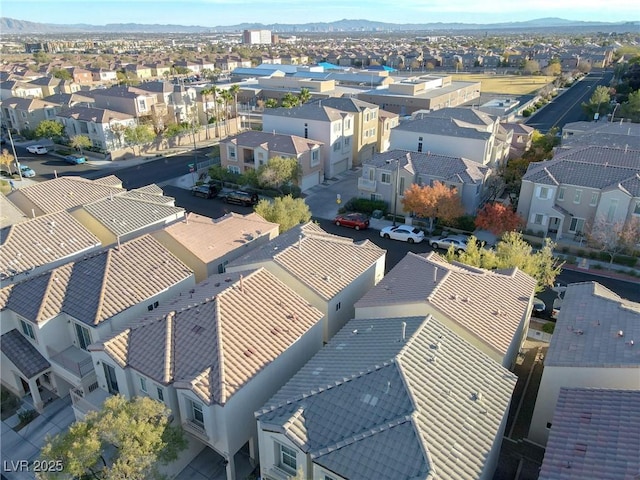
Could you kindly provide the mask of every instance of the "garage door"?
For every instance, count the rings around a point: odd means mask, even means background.
[[[307,190],[320,183],[320,172],[315,172],[310,174],[303,177],[301,183],[301,189],[304,193]]]
[[[342,173],[346,171],[348,167],[348,160],[349,159],[345,158],[333,164],[333,171],[332,173],[334,176],[338,174]]]

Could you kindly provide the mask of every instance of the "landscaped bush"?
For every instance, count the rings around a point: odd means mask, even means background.
[[[522,116],[526,118],[531,116],[533,112],[534,111],[529,108],[522,110]]]
[[[351,211],[356,212],[365,213],[369,215],[375,210],[380,210],[386,215],[388,208],[387,202],[379,200],[373,200],[364,198],[360,198],[354,197],[345,203],[344,207],[347,211]]]
[[[634,267],[637,263],[637,258],[632,256],[619,255],[614,257],[614,263],[630,267]]]

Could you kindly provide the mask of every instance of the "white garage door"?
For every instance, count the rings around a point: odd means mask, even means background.
[[[303,177],[301,183],[301,189],[303,192],[307,190],[320,183],[320,172],[315,172],[310,174]]]

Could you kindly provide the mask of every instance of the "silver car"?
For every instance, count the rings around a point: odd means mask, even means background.
[[[431,246],[435,249],[442,249],[447,250],[453,245],[454,249],[459,253],[467,250],[467,243],[466,239],[460,237],[452,236],[442,238],[436,239],[431,239]]]

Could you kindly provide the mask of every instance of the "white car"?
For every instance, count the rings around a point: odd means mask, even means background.
[[[389,239],[405,241],[409,243],[421,243],[424,239],[424,232],[410,225],[400,225],[396,226],[392,226],[384,227],[380,232],[380,236]]]
[[[33,169],[26,165],[20,165],[21,176],[27,178],[35,177],[36,173]]]
[[[41,145],[32,145],[27,147],[27,152],[35,154],[39,154],[39,155],[48,153],[48,151],[46,147]]]
[[[435,249],[441,249],[448,250],[452,244],[454,249],[458,252],[466,251],[467,247],[467,242],[464,238],[452,236],[443,238],[437,239],[431,239],[431,246]]]

